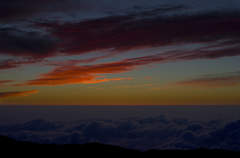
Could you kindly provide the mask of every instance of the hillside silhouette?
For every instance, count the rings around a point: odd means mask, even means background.
[[[209,150],[201,148],[194,150],[158,150],[154,149],[144,152],[132,149],[128,149],[117,146],[101,144],[99,143],[89,143],[81,145],[79,144],[68,144],[64,145],[46,144],[40,144],[34,143],[15,140],[4,136],[0,136],[1,150],[2,155],[6,154],[9,156],[23,156],[27,157],[42,156],[65,156],[69,157],[70,156],[74,157],[85,156],[112,156],[110,157],[117,156],[133,156],[146,157],[153,156],[151,157],[161,156],[165,156],[169,157],[174,156],[183,156],[187,157],[200,156],[224,156],[231,157],[240,156],[240,153],[234,151],[220,150]]]

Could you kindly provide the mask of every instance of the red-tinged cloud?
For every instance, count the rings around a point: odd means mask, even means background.
[[[227,73],[217,74],[201,75],[196,78],[188,80],[178,82],[174,83],[173,84],[173,85],[186,86],[194,87],[199,88],[213,88],[222,87],[235,86],[239,86],[240,84],[240,73],[239,71],[237,72],[233,72]]]
[[[103,76],[92,76],[88,75],[90,76],[76,76],[72,77],[72,78],[68,76],[64,77],[58,77],[54,76],[48,77],[41,77],[43,78],[28,81],[26,84],[19,84],[14,86],[29,86],[34,85],[41,86],[45,85],[50,86],[60,85],[69,84],[77,84],[81,83],[85,84],[96,83],[108,81],[131,79],[134,79],[130,77],[128,78],[117,78],[107,79],[109,78],[99,79],[99,78]]]
[[[41,85],[60,85],[67,84],[86,83],[95,83],[114,80],[133,79],[131,78],[116,78],[110,79],[104,78],[106,79],[102,79],[100,78],[104,76],[99,76],[99,74],[119,73],[127,71],[130,71],[129,67],[125,65],[127,64],[121,63],[119,63],[115,62],[117,63],[103,64],[96,65],[82,66],[78,66],[60,67],[56,68],[52,71],[46,74],[42,74],[39,79],[29,80],[27,83],[23,84],[15,85],[18,86]]]
[[[213,59],[226,56],[227,58],[231,54],[235,54],[240,52],[240,47],[236,46],[235,48],[228,48],[220,50],[205,50],[201,49],[189,51],[183,50],[171,51],[160,54],[150,55],[141,57],[124,59],[124,60],[116,62],[101,64],[90,65],[80,66],[63,66],[55,68],[54,70],[48,73],[39,75],[39,78],[37,79],[30,80],[23,84],[15,85],[18,86],[42,85],[58,85],[67,84],[84,83],[88,82],[89,83],[93,83],[97,81],[101,81],[102,74],[125,73],[123,72],[131,71],[142,68],[146,65],[159,63],[176,62],[187,60],[202,59]]]
[[[134,70],[135,66],[137,65],[141,65],[141,63],[135,63],[132,61],[123,60],[125,61],[102,64],[79,66],[59,67],[48,73],[40,75],[40,78],[32,80],[30,80],[26,83],[17,85],[17,86],[30,85],[60,85],[65,84],[86,83],[94,83],[113,80],[131,79],[133,78],[118,78],[110,79],[104,78],[106,79],[101,79],[99,78],[103,77],[98,74],[103,74],[122,73],[128,71]]]
[[[40,91],[36,90],[34,91],[26,91],[18,92],[20,91],[10,92],[0,92],[0,99],[3,99],[13,97],[21,97],[30,96],[27,94],[37,93]]]
[[[54,19],[54,17],[59,16],[60,19],[62,15],[66,17],[73,16],[79,11],[85,10],[89,11],[89,9],[97,8],[97,4],[102,2],[88,3],[77,0],[20,0],[0,0],[0,23],[9,24],[11,25],[2,25],[0,28],[0,54],[5,54],[15,56],[19,56],[39,58],[43,58],[55,56],[59,56],[59,51],[65,55],[73,54],[72,51],[78,52],[74,54],[80,54],[84,52],[78,51],[79,47],[85,49],[84,46],[86,44],[80,45],[81,41],[86,41],[88,37],[94,39],[93,34],[88,34],[92,31],[86,31],[82,37],[79,36],[79,32],[74,35],[73,36],[73,32],[69,33],[70,39],[76,41],[77,45],[73,45],[68,39],[55,36],[52,34],[47,35],[41,28],[45,23],[37,24],[40,30],[36,31],[36,27],[28,25],[27,27],[21,23],[18,24],[18,27],[13,27],[10,23],[22,22],[28,22],[34,19]],[[176,6],[166,6],[149,11],[140,13],[133,16],[140,16],[144,15],[153,16],[154,14],[166,12],[170,11],[174,11],[185,8],[181,5]],[[83,23],[83,27],[88,27],[88,23]],[[105,19],[110,19],[113,17],[108,17]],[[93,21],[97,21],[102,19],[97,19]],[[64,31],[61,33],[66,34],[66,32]],[[126,19],[126,15],[122,17]],[[99,33],[100,30],[95,30]],[[102,45],[99,42],[97,45]],[[74,32],[74,28],[69,28],[73,30]],[[61,13],[58,15],[55,13]],[[117,24],[116,27],[120,27]],[[91,26],[90,30],[93,28]],[[75,48],[78,44],[79,46]],[[95,50],[97,48],[92,48]],[[92,44],[95,42],[94,40]],[[101,48],[98,50],[102,50]],[[30,30],[32,31],[25,31]]]
[[[43,29],[40,31],[25,31],[12,27],[0,27],[0,54],[5,54],[19,57],[42,58],[52,57],[62,55],[77,55],[94,51],[99,51],[104,54],[106,51],[117,52],[125,52],[129,50],[136,49],[173,45],[177,45],[193,43],[204,43],[208,44],[226,40],[221,44],[224,44],[215,46],[221,49],[223,45],[231,51],[230,47],[238,45],[240,38],[240,11],[224,11],[177,15],[165,16],[159,16],[157,11],[153,11],[145,17],[142,13],[131,14],[119,16],[110,16],[96,19],[84,20],[79,22],[65,21],[56,21],[48,20],[31,22],[39,29]],[[228,53],[228,56],[236,56],[240,54],[239,52]],[[199,54],[194,54],[200,58],[205,53],[200,51]],[[55,4],[56,0],[53,0],[51,2]],[[217,56],[222,57],[220,52]],[[42,3],[47,5],[45,0]],[[18,1],[14,0],[12,2],[16,3]],[[214,54],[211,56],[215,57],[217,55]],[[25,1],[29,3],[30,3],[30,0]],[[45,28],[46,33],[43,33]]]
[[[59,85],[66,84],[87,83],[94,83],[113,80],[131,79],[133,78],[118,78],[110,79],[104,78],[106,79],[99,79],[99,78],[103,77],[98,74],[104,74],[121,73],[133,70],[135,69],[137,65],[144,65],[143,61],[139,61],[139,63],[135,62],[135,64],[133,61],[123,60],[124,61],[110,63],[102,64],[79,66],[59,67],[48,73],[40,75],[40,78],[32,80],[29,80],[27,83],[23,84],[15,85],[18,86],[41,85]]]
[[[137,15],[115,16],[77,22],[58,22],[54,21],[36,22],[37,27],[47,28],[47,31],[54,37],[65,41],[60,44],[62,53],[71,54],[79,54],[98,50],[121,51],[150,47],[154,47],[172,45],[177,45],[187,43],[204,43],[215,42],[219,40],[231,39],[240,40],[240,11],[234,11],[232,12],[212,12],[193,14],[167,16],[167,17],[158,16],[142,18]]]

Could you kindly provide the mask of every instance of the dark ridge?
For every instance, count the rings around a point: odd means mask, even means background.
[[[6,154],[9,156],[19,156],[17,157],[23,156],[27,157],[46,156],[56,156],[78,157],[95,156],[111,156],[111,157],[131,155],[132,156],[149,157],[154,157],[158,156],[160,157],[165,156],[163,157],[182,156],[188,157],[199,156],[214,156],[214,157],[218,156],[235,157],[235,156],[239,157],[240,153],[234,151],[222,150],[209,150],[202,148],[194,150],[158,150],[154,149],[144,152],[132,149],[128,149],[116,146],[97,143],[88,143],[83,145],[77,144],[56,145],[52,144],[40,144],[15,140],[4,136],[0,136],[1,153],[2,155]]]

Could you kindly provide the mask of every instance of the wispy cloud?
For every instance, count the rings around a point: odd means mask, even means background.
[[[103,76],[98,75],[100,74],[119,73],[127,71],[128,68],[125,64],[121,65],[121,63],[109,63],[111,64],[106,64],[79,66],[59,67],[50,72],[45,74],[41,74],[39,79],[29,80],[27,83],[23,84],[19,84],[15,86],[20,86],[41,85],[60,85],[67,84],[86,83],[84,84],[91,83],[95,83],[107,81],[118,80],[128,79],[132,79],[132,77],[124,78],[112,78],[110,79],[106,78],[102,79]]]
[[[184,6],[171,6],[167,9],[165,8],[152,10],[147,16],[141,12],[130,14],[115,16],[109,16],[101,18],[83,20],[79,22],[73,21],[66,21],[40,20],[30,23],[42,31],[25,31],[12,27],[0,27],[0,54],[4,54],[21,57],[27,57],[37,59],[51,57],[62,55],[78,55],[94,51],[99,51],[104,54],[108,51],[113,52],[125,52],[129,50],[136,49],[174,45],[179,45],[193,43],[199,43],[212,44],[219,51],[215,51],[210,49],[206,51],[199,50],[191,55],[190,51],[188,56],[184,54],[184,58],[194,59],[206,57],[205,54],[207,53],[209,58],[211,58],[240,55],[238,44],[240,40],[240,33],[239,29],[240,21],[239,17],[240,11],[236,10],[230,11],[218,11],[190,14],[186,14],[166,16],[160,16],[158,11],[179,9]],[[52,0],[51,3],[55,4],[58,1]],[[18,4],[15,0],[10,3]],[[26,3],[33,4],[27,0]],[[43,33],[44,28],[47,32]],[[47,5],[44,0],[44,5]],[[218,42],[222,40],[224,42]]]
[[[240,71],[236,71],[238,72],[231,72],[227,73],[215,74],[201,75],[195,78],[187,80],[174,83],[173,84],[173,85],[188,86],[199,88],[213,88],[222,87],[235,86],[239,86],[240,84]]]
[[[28,94],[36,93],[40,92],[37,90],[33,90],[35,91],[22,91],[8,92],[0,92],[0,99],[3,99],[13,97],[21,97],[30,96]]]
[[[85,84],[96,83],[108,81],[114,81],[121,80],[130,79],[134,79],[131,77],[127,78],[114,78],[110,79],[106,78],[102,79],[97,79],[89,81],[84,81],[83,83]]]
[[[0,70],[3,69],[18,68],[22,66],[23,65],[36,63],[44,61],[42,59],[26,58],[24,59],[8,59],[0,60]]]
[[[85,64],[94,62],[98,60],[103,59],[105,58],[114,56],[116,54],[106,54],[108,55],[97,56],[99,57],[94,57],[83,59],[62,60],[53,60],[38,58],[31,58],[33,57],[25,58],[20,58],[8,59],[4,59],[0,60],[0,70],[6,69],[19,68],[25,65],[32,64],[36,64],[36,66],[50,66],[61,67],[65,67],[74,66],[78,64]]]
[[[171,62],[177,62],[186,60],[205,59],[213,59],[223,57],[228,57],[228,56],[240,54],[240,46],[235,47],[229,48],[228,47],[220,50],[214,49],[206,50],[205,47],[194,50],[182,50],[168,51],[163,53],[145,56],[125,59],[117,62],[108,63],[91,65],[79,66],[61,66],[56,68],[52,71],[48,73],[39,75],[41,78],[30,80],[24,84],[20,84],[17,86],[24,85],[54,85],[69,84],[89,82],[93,83],[103,76],[98,75],[101,74],[123,73],[128,71],[132,71],[140,68],[138,67],[150,64],[157,64]]]
[[[45,74],[42,74],[36,79],[29,80],[25,83],[17,85],[56,85],[80,83],[94,83],[115,80],[121,80],[118,78],[103,78],[102,74],[122,73],[140,68],[140,66],[149,66],[149,64],[155,64],[200,59],[214,59],[224,57],[240,56],[240,47],[238,44],[240,40],[240,32],[239,28],[240,22],[240,11],[236,10],[232,11],[222,11],[206,12],[191,14],[182,14],[167,16],[161,16],[157,13],[164,12],[169,10],[182,9],[184,6],[172,6],[164,10],[164,8],[148,12],[149,14],[145,16],[140,12],[137,13],[84,20],[77,22],[69,21],[37,20],[31,23],[39,29],[46,29],[48,35],[37,32],[29,32],[21,31],[12,27],[4,28],[0,28],[0,54],[6,54],[14,56],[27,56],[27,60],[4,60],[0,62],[0,69],[5,69],[17,67],[26,64],[39,62],[48,57],[63,55],[78,55],[94,51],[98,51],[102,56],[86,59],[82,59],[63,61],[53,61],[45,60],[40,64],[45,65],[50,65],[57,66],[53,70]],[[89,63],[109,56],[111,55],[102,55],[109,51],[112,52],[124,52],[129,50],[136,49],[174,45],[175,46],[193,43],[205,43],[201,48],[174,49],[162,53],[133,58],[129,58],[116,62],[92,65],[78,66],[79,63]],[[132,78],[123,76],[121,79],[130,79]],[[55,4],[56,0],[50,1]]]
[[[2,84],[12,82],[14,82],[14,80],[0,80],[0,87],[1,85]]]
[[[146,18],[139,18],[141,15],[132,14],[120,16],[112,16],[96,19],[86,20],[79,22],[62,22],[54,21],[36,22],[35,24],[39,27],[48,28],[48,31],[51,35],[64,41],[60,44],[62,48],[62,53],[73,54],[77,54],[100,50],[123,51],[142,48],[151,47],[173,45],[177,45],[187,43],[208,43],[223,39],[239,39],[239,33],[240,35],[239,27],[240,21],[239,19],[240,11],[217,11],[215,12],[209,12],[193,14],[166,16],[155,16],[153,15]]]
[[[130,86],[130,85],[119,86],[113,87],[113,89],[126,88],[134,88],[145,87],[154,86],[154,84],[139,84],[137,85]]]
[[[42,66],[49,66],[64,67],[74,66],[78,64],[85,64],[97,61],[98,60],[103,59],[108,57],[112,57],[115,55],[113,54],[106,54],[108,55],[103,55],[101,56],[88,58],[84,59],[80,59],[66,60],[49,60],[45,59],[44,61],[39,64]]]

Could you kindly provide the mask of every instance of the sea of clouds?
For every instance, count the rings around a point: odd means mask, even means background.
[[[91,142],[96,142],[115,145],[123,147],[145,151],[151,149],[194,149],[202,147],[209,149],[224,149],[238,151],[240,152],[240,120],[234,120],[228,121],[220,119],[214,119],[206,121],[191,121],[185,118],[167,118],[163,115],[156,117],[132,117],[121,119],[84,119],[76,121],[48,121],[41,119],[34,120],[23,123],[15,123],[0,125],[0,134],[19,140],[48,144],[83,144]]]

